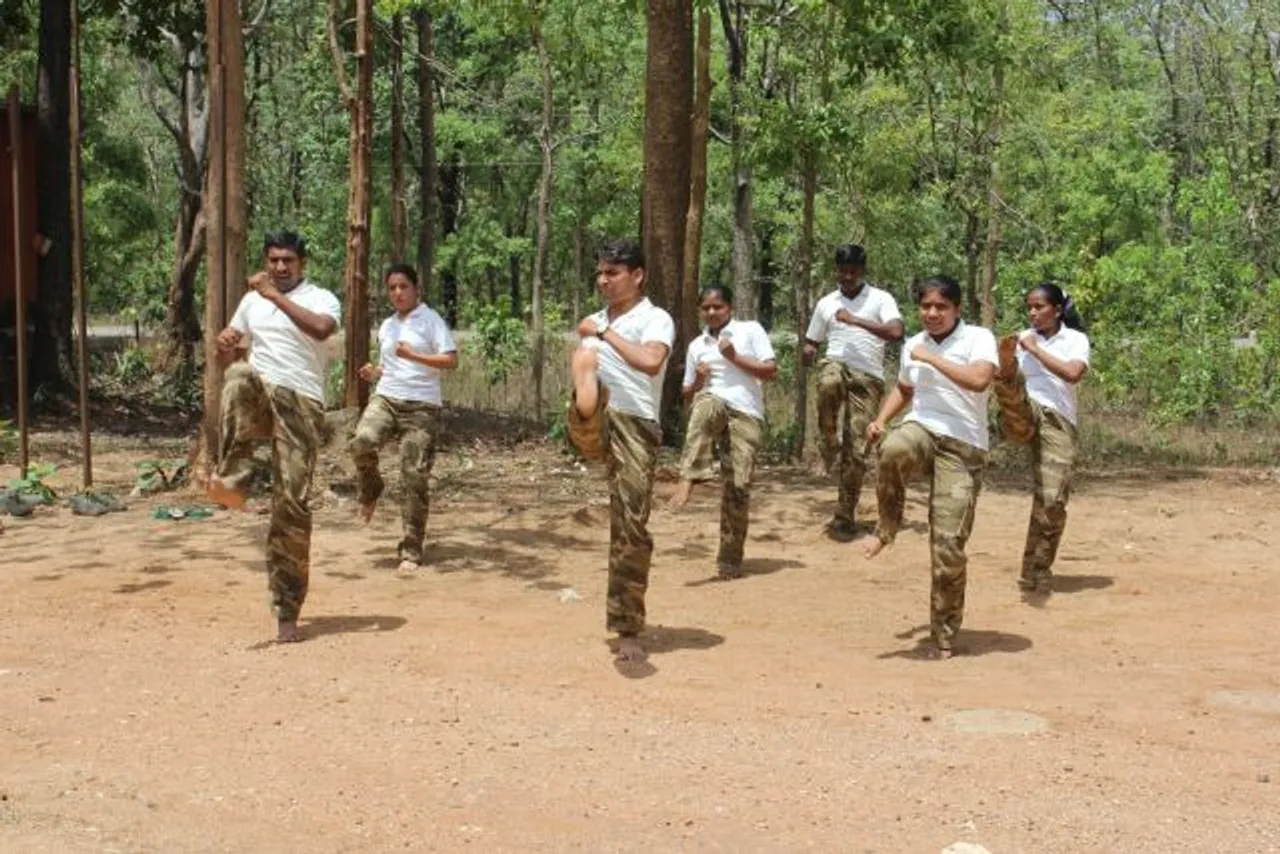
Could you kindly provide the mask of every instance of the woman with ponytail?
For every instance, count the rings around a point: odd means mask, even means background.
[[[1065,526],[1071,475],[1078,448],[1078,404],[1076,387],[1088,371],[1091,345],[1072,302],[1059,286],[1045,281],[1031,289],[1025,297],[1031,328],[1000,341],[1000,365],[995,384],[1004,435],[1031,448],[1034,479],[1033,501],[1019,584],[1028,597],[1043,598],[1052,592],[1052,567]]]

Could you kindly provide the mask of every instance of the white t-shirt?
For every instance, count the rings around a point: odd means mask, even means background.
[[[395,313],[383,321],[378,332],[382,373],[374,393],[387,398],[428,403],[438,406],[442,404],[441,373],[438,369],[397,356],[395,352],[398,342],[404,342],[417,353],[429,355],[445,354],[456,351],[456,345],[446,322],[436,311],[420,303],[404,319]]]
[[[268,383],[288,388],[323,403],[327,356],[325,343],[312,338],[302,331],[280,308],[251,289],[243,297],[229,325],[249,338],[249,365]],[[340,325],[342,312],[336,295],[304,279],[283,296],[308,311],[331,317]]]
[[[683,381],[685,387],[694,384],[696,367],[701,361],[709,364],[709,374],[703,390],[722,400],[732,409],[759,419],[764,419],[763,382],[724,358],[719,348],[717,339],[706,330],[691,342],[688,348]],[[737,353],[759,361],[771,361],[776,357],[767,333],[758,322],[732,320],[720,330],[720,336],[731,341]]]
[[[1029,398],[1044,407],[1058,412],[1074,425],[1078,423],[1078,410],[1076,386],[1051,373],[1037,358],[1020,347],[1017,354],[1019,367],[1025,378],[1025,386]],[[1040,346],[1051,355],[1064,362],[1078,361],[1088,365],[1090,360],[1090,343],[1085,333],[1063,326],[1050,338],[1039,337]]]
[[[987,407],[989,391],[973,392],[963,389],[936,369],[911,358],[911,352],[920,344],[951,362],[962,365],[986,362],[999,368],[996,340],[989,330],[961,322],[940,345],[925,330],[907,339],[903,349],[898,382],[915,388],[910,409],[904,420],[917,422],[933,433],[954,438],[985,451],[988,447]]]
[[[654,421],[658,421],[663,382],[675,336],[674,323],[669,314],[645,297],[628,312],[610,322],[606,308],[589,316],[599,325],[607,323],[621,337],[641,344],[660,343],[668,347],[668,355],[657,374],[651,377],[631,366],[607,343],[594,336],[583,339],[584,346],[598,350],[598,376],[610,391],[609,408]]]
[[[807,339],[816,342],[827,342],[826,358],[847,364],[851,368],[882,378],[884,374],[885,341],[860,327],[838,321],[834,318],[841,307],[857,318],[877,323],[886,323],[902,319],[897,304],[890,293],[865,282],[856,297],[849,299],[838,289],[820,299],[814,310],[806,335]]]

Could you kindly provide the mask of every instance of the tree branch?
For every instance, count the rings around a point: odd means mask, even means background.
[[[242,27],[242,34],[246,39],[252,35],[263,23],[272,5],[272,0],[262,0],[261,6],[251,22]]]
[[[338,41],[338,21],[340,13],[339,0],[330,0],[329,7],[329,12],[326,18],[326,28],[329,48],[333,62],[338,88],[341,96],[348,109],[354,109],[355,103],[355,97],[350,85],[345,66],[345,55]]]

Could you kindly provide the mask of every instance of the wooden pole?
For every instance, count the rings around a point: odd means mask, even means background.
[[[89,489],[93,482],[88,383],[87,297],[83,273],[83,216],[80,75],[81,43],[79,13],[79,0],[73,0],[70,11],[71,23],[70,113],[69,120],[71,157],[70,164],[71,238],[73,292],[75,303],[77,330],[78,387],[79,395],[83,489]]]
[[[10,87],[8,98],[8,113],[12,171],[11,175],[13,212],[15,277],[17,408],[19,443],[19,461],[20,477],[25,479],[28,473],[29,461],[27,331],[26,302],[23,256],[30,248],[23,215],[22,192],[22,135],[21,106],[17,84]]]

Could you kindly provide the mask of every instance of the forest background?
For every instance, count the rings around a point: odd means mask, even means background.
[[[429,301],[463,332],[468,366],[450,381],[450,401],[513,411],[551,425],[562,404],[564,358],[574,320],[595,306],[593,249],[604,236],[639,234],[645,174],[646,78],[654,50],[691,54],[702,82],[671,96],[691,119],[690,162],[668,172],[690,181],[700,237],[686,261],[684,284],[733,284],[740,316],[758,319],[776,335],[785,377],[770,392],[770,445],[794,450],[805,434],[796,417],[796,327],[830,286],[833,247],[853,240],[869,250],[869,278],[895,293],[914,329],[908,289],[915,278],[942,270],[965,282],[969,317],[1006,332],[1026,324],[1021,299],[1029,285],[1050,278],[1068,289],[1087,321],[1095,350],[1087,417],[1125,419],[1147,431],[1181,427],[1271,434],[1280,407],[1280,5],[1219,0],[948,0],[944,2],[757,0],[682,3],[558,0],[424,2],[377,0],[372,18],[370,286],[373,322],[383,315],[379,270],[395,259],[419,265]],[[95,355],[94,388],[147,388],[160,400],[198,409],[202,366],[206,184],[209,142],[204,3],[88,0],[82,4],[85,273],[94,323],[135,323],[150,334],[121,352]],[[311,248],[309,277],[342,294],[347,247],[356,3],[339,0],[243,0],[249,269],[255,268],[262,232],[286,226],[304,233]],[[46,70],[67,54],[67,0],[0,0],[0,82],[43,106],[59,84]],[[68,242],[61,240],[41,265],[41,290],[55,313],[37,328],[39,394],[51,399],[74,380]],[[705,121],[705,201],[698,203],[700,128]],[[341,399],[342,364],[333,372],[333,402]]]

